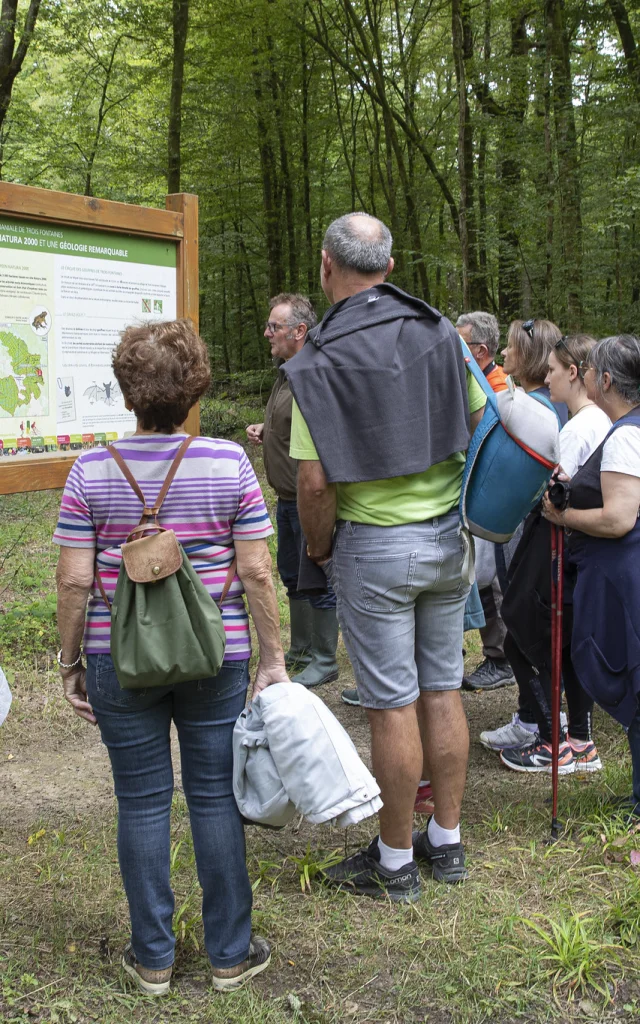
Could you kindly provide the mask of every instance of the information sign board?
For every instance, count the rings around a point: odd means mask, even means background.
[[[130,324],[189,315],[197,328],[197,197],[187,195],[167,196],[167,210],[162,211],[0,183],[0,493],[61,486],[78,451],[114,440],[135,430],[135,417],[125,409],[124,400],[111,368],[111,356],[121,331]],[[189,430],[198,430],[197,408],[186,423]]]

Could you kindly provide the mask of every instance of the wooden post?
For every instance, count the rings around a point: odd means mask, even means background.
[[[178,316],[190,319],[197,331],[199,327],[199,275],[198,196],[193,194],[178,193],[166,196],[166,205],[167,209],[181,214],[183,232],[177,248],[177,304]],[[184,425],[186,430],[193,435],[198,435],[200,428],[200,412],[198,403],[190,410]]]

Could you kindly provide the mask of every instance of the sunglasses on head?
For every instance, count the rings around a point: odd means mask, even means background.
[[[554,345],[554,350],[562,347],[570,354],[568,347],[566,343],[568,339],[569,335],[563,335]]]
[[[529,336],[531,339],[533,336],[533,330],[535,322],[535,318],[532,318],[522,323],[522,328]]]

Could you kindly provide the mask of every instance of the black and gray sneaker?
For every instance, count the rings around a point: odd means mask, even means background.
[[[462,685],[465,690],[493,690],[503,686],[514,685],[516,681],[509,661],[505,658],[498,659],[487,657],[476,669],[472,674],[463,676]]]
[[[381,865],[378,844],[378,837],[375,837],[367,848],[325,870],[322,877],[328,885],[349,890],[358,895],[365,895],[374,898],[388,898],[393,902],[409,903],[418,900],[421,893],[419,872],[415,859],[409,862],[396,872],[390,871]]]
[[[342,690],[341,697],[346,704],[354,706],[360,706],[360,701],[357,688],[347,688]]]
[[[465,866],[465,857],[463,843],[446,844],[435,848],[428,839],[428,826],[423,832],[414,831],[412,837],[415,860],[426,860],[431,866],[434,879],[451,884],[459,883],[468,878],[468,872]]]

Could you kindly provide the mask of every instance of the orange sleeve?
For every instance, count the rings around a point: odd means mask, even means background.
[[[487,380],[494,392],[498,393],[499,392],[507,389],[507,376],[500,365],[496,365],[492,371],[487,376]]]

